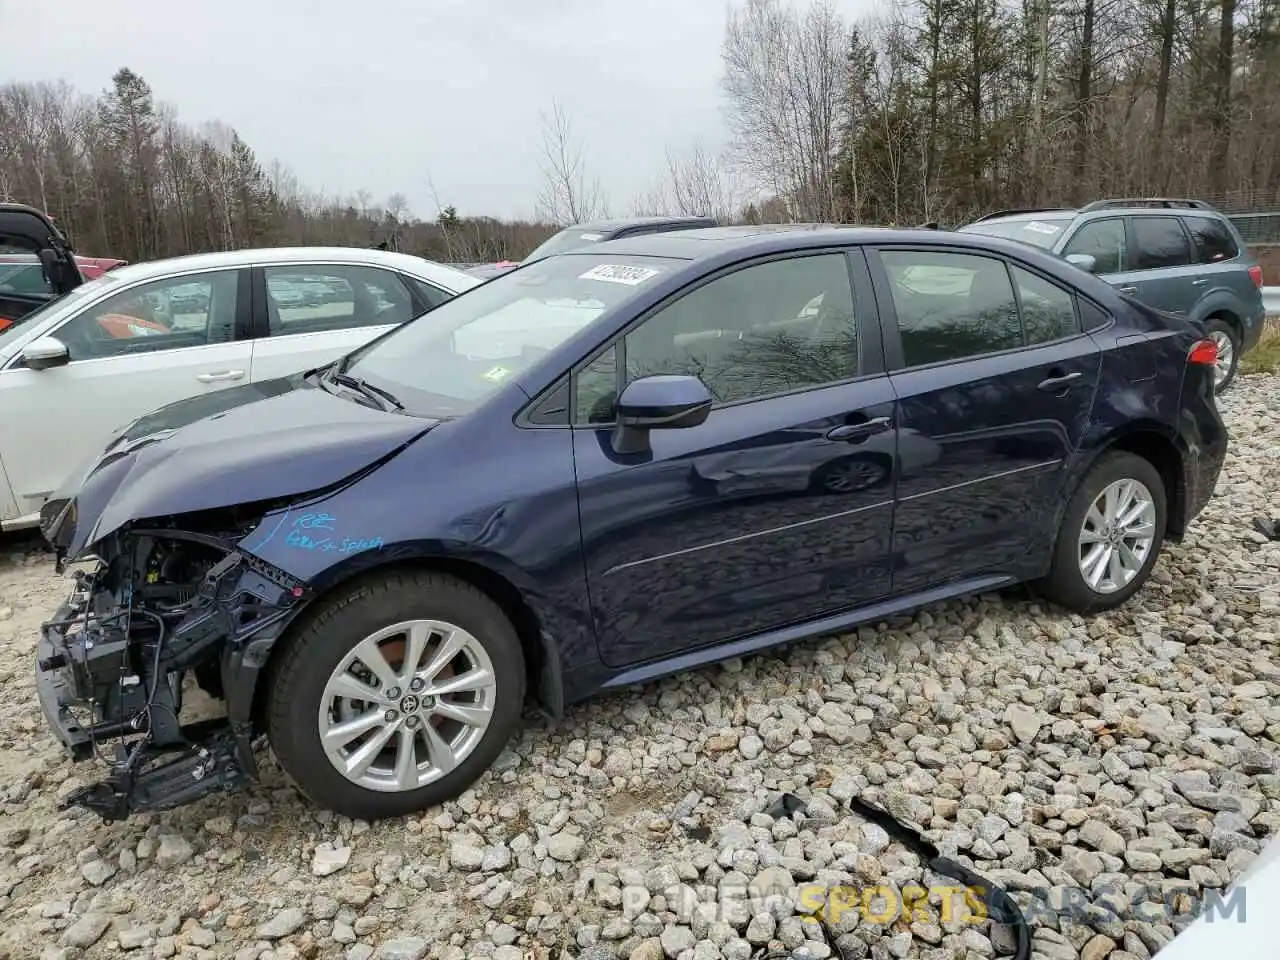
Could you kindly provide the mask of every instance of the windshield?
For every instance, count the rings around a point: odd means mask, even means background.
[[[605,312],[627,301],[685,262],[666,258],[592,255],[555,256],[497,277],[450,300],[352,354],[343,371],[395,395],[410,412],[430,416],[456,416],[470,411]]]
[[[592,231],[579,226],[574,226],[557,233],[535,249],[523,262],[527,263],[551,256],[579,249],[607,238],[607,233]]]
[[[54,312],[97,296],[98,294],[119,282],[119,278],[111,273],[107,273],[94,280],[85,283],[65,294],[49,301],[30,313],[23,316],[17,323],[0,333],[0,351],[37,323]]]
[[[1012,239],[1045,249],[1051,249],[1062,235],[1062,231],[1074,220],[1074,214],[1064,216],[1030,219],[1006,220],[976,223],[960,228],[959,232],[967,232]]]

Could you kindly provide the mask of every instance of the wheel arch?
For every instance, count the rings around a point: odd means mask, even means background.
[[[1187,490],[1184,456],[1170,429],[1154,421],[1139,421],[1104,436],[1086,455],[1075,473],[1072,492],[1101,458],[1111,452],[1119,451],[1132,453],[1152,464],[1159,474],[1164,485],[1167,501],[1166,538],[1175,542],[1180,541],[1186,529],[1186,512]],[[1059,507],[1057,521],[1059,525],[1069,494]]]
[[[541,620],[512,578],[503,573],[492,560],[435,553],[417,555],[394,555],[376,564],[350,567],[325,580],[322,587],[292,619],[272,644],[265,661],[257,672],[253,694],[252,717],[254,728],[261,731],[271,676],[283,650],[292,637],[301,632],[334,594],[347,590],[362,581],[380,578],[397,571],[420,571],[452,576],[474,587],[494,601],[513,624],[524,655],[528,695],[546,712],[557,718],[563,715],[565,700],[562,679],[562,665],[557,643],[543,629]]]

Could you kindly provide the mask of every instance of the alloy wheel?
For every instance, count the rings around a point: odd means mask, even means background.
[[[882,479],[886,471],[878,464],[865,461],[850,460],[834,465],[826,472],[822,482],[825,488],[832,493],[848,493],[863,489]]]
[[[1141,573],[1149,559],[1156,535],[1156,508],[1153,493],[1141,482],[1134,479],[1122,479],[1109,484],[1097,496],[1087,512],[1078,537],[1078,560],[1079,570],[1086,584],[1096,593],[1109,594],[1123,589]]]
[[[319,735],[326,756],[343,777],[366,789],[383,792],[413,791],[446,776],[472,753],[484,737],[492,719],[496,695],[496,676],[487,651],[476,637],[455,624],[434,620],[413,620],[387,626],[358,642],[333,670],[322,694],[318,719]]]
[[[1230,336],[1222,331],[1218,330],[1211,333],[1211,338],[1217,347],[1217,358],[1215,364],[1215,387],[1220,387],[1230,377],[1234,355],[1234,347]]]

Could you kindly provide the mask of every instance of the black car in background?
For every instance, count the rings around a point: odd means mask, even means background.
[[[488,279],[510,271],[521,265],[604,241],[640,235],[719,226],[718,222],[712,217],[676,217],[656,216],[603,220],[574,224],[555,234],[536,248],[522,261],[478,265],[468,270],[470,274]]]
[[[6,277],[0,279],[0,330],[7,328],[49,301],[80,285],[85,279],[78,266],[70,243],[48,216],[36,208],[17,203],[0,203],[0,256],[26,268],[26,257],[35,256],[30,265],[39,264],[38,274],[33,283],[27,269],[6,271]]]

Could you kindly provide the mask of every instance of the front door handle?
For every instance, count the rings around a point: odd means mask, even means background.
[[[1138,291],[1137,286],[1122,286],[1118,288],[1119,292],[1128,295],[1136,295]]]
[[[1037,389],[1047,392],[1062,392],[1069,389],[1074,382],[1082,378],[1082,372],[1077,371],[1069,373],[1051,376],[1039,383]]]
[[[238,380],[243,378],[245,373],[243,370],[227,370],[214,373],[203,373],[196,376],[197,380],[204,383]]]
[[[847,424],[836,427],[829,431],[826,435],[828,440],[856,443],[863,441],[873,435],[890,430],[892,421],[890,417],[879,417],[855,424]]]
[[[1192,281],[1190,285],[1196,286],[1200,286],[1204,285],[1208,283],[1208,278],[1201,278]]]

